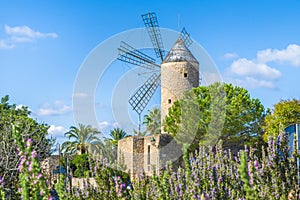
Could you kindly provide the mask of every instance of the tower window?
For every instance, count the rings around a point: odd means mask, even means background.
[[[172,103],[171,99],[168,99],[168,103],[171,104]]]
[[[187,73],[184,73],[184,77],[187,77]]]

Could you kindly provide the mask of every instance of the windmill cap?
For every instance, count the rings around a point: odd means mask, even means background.
[[[163,63],[172,62],[180,62],[185,61],[190,62],[194,62],[199,63],[190,51],[186,46],[184,42],[183,42],[181,38],[178,38],[174,45],[169,52],[165,58],[164,57]]]

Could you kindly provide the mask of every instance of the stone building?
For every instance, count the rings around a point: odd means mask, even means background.
[[[162,168],[166,167],[166,162],[170,161],[175,162],[182,154],[181,145],[177,144],[170,134],[166,133],[149,136],[133,136],[120,140],[118,144],[118,162],[125,165],[126,171],[130,172],[131,177],[133,177],[144,172],[147,175],[152,175],[154,171],[158,174]],[[161,67],[161,117],[162,123],[169,109],[175,101],[183,97],[184,92],[193,88],[199,86],[199,64],[198,62],[180,38],[178,38],[174,45],[162,62]]]
[[[173,139],[171,135],[167,134],[159,134],[151,136],[131,136],[123,139],[118,142],[118,162],[126,167],[125,171],[130,173],[131,177],[133,177],[143,173],[147,175],[151,175],[154,173],[159,174],[161,169],[163,169],[168,161],[175,162],[182,155],[181,149],[181,145],[178,145]]]

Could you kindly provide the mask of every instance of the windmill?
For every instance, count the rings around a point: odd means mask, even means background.
[[[172,48],[165,58],[166,52],[164,48],[163,42],[157,18],[156,14],[153,12],[142,15],[142,19],[143,21],[151,41],[156,57],[160,60],[160,64],[157,64],[155,59],[136,49],[125,42],[121,41],[120,47],[118,49],[118,60],[138,66],[147,69],[151,74],[144,84],[139,87],[129,100],[129,103],[133,110],[138,114],[139,120],[139,132],[141,128],[141,114],[153,96],[158,87],[161,83],[161,66],[165,59],[171,52]],[[191,45],[193,41],[192,40],[189,33],[183,28],[179,37],[179,42],[182,48],[190,53],[187,47]]]

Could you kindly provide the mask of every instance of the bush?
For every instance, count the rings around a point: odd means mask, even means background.
[[[73,188],[72,193],[67,193],[66,189],[62,189],[62,179],[57,187],[60,197],[66,199],[278,199],[299,198],[299,190],[297,170],[297,159],[299,156],[295,151],[292,157],[288,157],[288,150],[286,138],[281,137],[280,141],[268,140],[268,146],[260,150],[246,147],[235,156],[232,155],[230,150],[224,150],[220,144],[213,148],[201,147],[194,153],[188,154],[186,150],[184,155],[185,167],[173,172],[171,164],[159,174],[150,177],[142,174],[130,181],[127,173],[112,169],[105,159],[94,161],[91,170],[97,183],[97,187],[87,183],[83,190]],[[31,191],[45,191],[43,179],[39,179],[40,184],[32,184],[29,182],[24,183],[23,177],[26,175],[31,176],[32,173],[27,170],[21,172],[19,183],[22,188],[21,193],[23,199],[36,193]],[[3,194],[3,189],[0,184],[0,194]],[[34,170],[38,173],[38,164]]]

